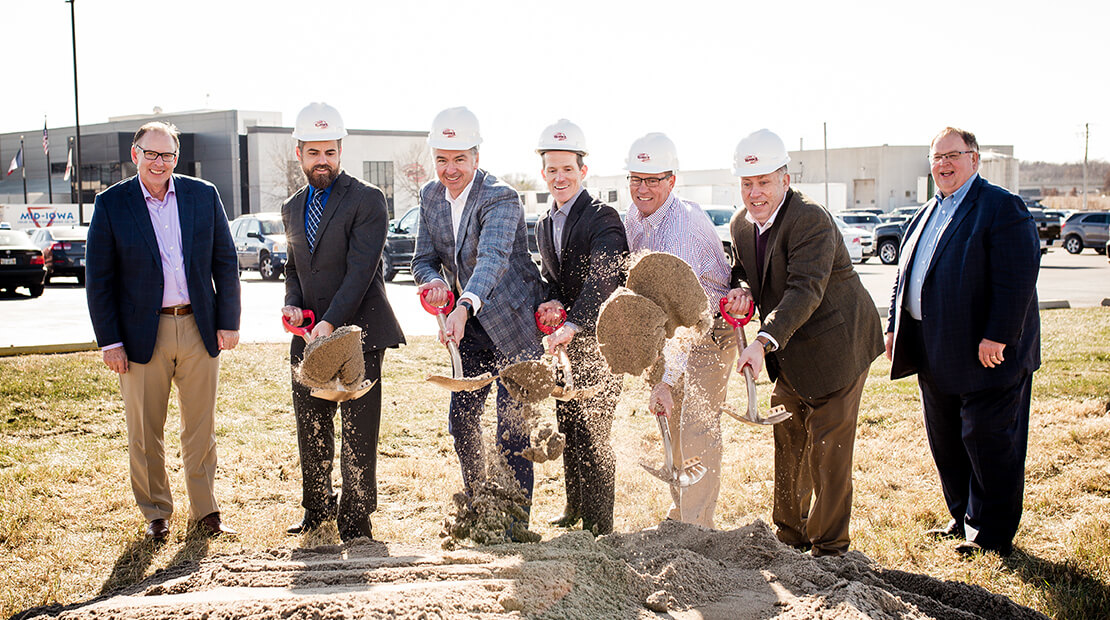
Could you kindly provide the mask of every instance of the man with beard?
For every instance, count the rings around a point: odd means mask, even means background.
[[[354,325],[362,328],[366,379],[376,383],[363,397],[341,402],[341,457],[342,495],[332,492],[331,472],[334,455],[334,419],[337,403],[312,396],[309,389],[293,380],[292,391],[301,463],[304,519],[287,529],[289,534],[301,534],[336,516],[339,534],[344,543],[359,537],[372,538],[370,515],[377,506],[376,459],[381,407],[381,367],[385,349],[405,341],[386,296],[381,261],[388,225],[388,209],[383,191],[340,170],[342,139],[348,134],[336,109],[324,103],[311,103],[299,113],[293,135],[297,140],[296,154],[309,183],[288,199],[281,208],[290,253],[286,267],[286,296],[282,314],[293,326],[302,324],[304,310],[311,310],[318,321],[305,338],[293,337],[290,362],[295,366],[301,361],[306,342],[330,335],[337,326]]]
[[[593,198],[581,185],[588,169],[582,158],[587,154],[583,132],[578,126],[563,118],[543,131],[537,149],[544,163],[541,172],[554,202],[550,212],[539,219],[536,226],[537,243],[541,257],[546,301],[537,308],[547,325],[557,326],[565,309],[565,323],[545,339],[550,350],[565,345],[572,368],[574,386],[604,385],[602,391],[584,402],[576,399],[556,402],[556,415],[560,431],[567,437],[563,458],[567,502],[564,514],[552,524],[570,528],[581,518],[582,529],[597,534],[613,533],[615,459],[609,438],[613,422],[615,407],[621,392],[621,379],[609,372],[600,354],[596,337],[596,324],[601,304],[625,281],[628,247],[622,222],[615,209]]]

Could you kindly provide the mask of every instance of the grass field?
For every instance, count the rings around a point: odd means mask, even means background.
[[[181,472],[176,407],[172,407],[165,433],[176,504],[170,541],[157,549],[143,541],[144,522],[133,502],[127,474],[126,433],[117,381],[94,353],[0,358],[0,618],[40,604],[81,602],[137,581],[159,569],[193,561],[207,554],[337,542],[334,528],[304,540],[284,535],[285,526],[299,519],[300,480],[285,345],[245,345],[223,356],[219,396],[217,493],[226,521],[243,533],[237,540],[210,540],[186,534],[186,503]],[[882,566],[976,584],[1057,618],[1106,618],[1110,609],[1110,308],[1043,311],[1043,368],[1035,375],[1024,515],[1014,556],[960,560],[949,544],[924,540],[920,533],[947,520],[933,463],[926,444],[915,380],[889,381],[889,363],[881,358],[873,365],[861,408],[856,446],[853,546]],[[461,485],[458,466],[446,427],[447,393],[423,383],[429,369],[445,366],[447,355],[431,338],[411,338],[412,344],[387,353],[379,468],[380,507],[374,518],[375,538],[435,547],[451,494]],[[641,381],[628,379],[612,435],[618,458],[616,530],[633,531],[658,523],[670,503],[665,488],[635,465],[641,456],[660,454],[655,423],[645,411],[646,393]],[[738,424],[724,417],[725,458],[717,527],[728,530],[758,519],[771,522],[772,450],[770,430]],[[546,524],[562,512],[561,461],[537,466],[533,527],[548,539],[560,532]],[[733,376],[729,401],[743,397],[743,385]],[[764,379],[759,386],[764,404],[771,389]]]

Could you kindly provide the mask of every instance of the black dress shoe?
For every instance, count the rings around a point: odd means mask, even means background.
[[[572,528],[578,523],[581,517],[568,512],[562,516],[550,522],[550,525],[562,528]]]
[[[196,525],[197,529],[205,535],[211,537],[215,537],[223,535],[230,536],[237,536],[238,532],[223,523],[219,512],[214,512],[204,517],[198,521]]]
[[[338,507],[338,492],[333,492],[327,500],[325,510],[322,512],[318,511],[306,510],[301,521],[288,527],[286,531],[290,535],[296,535],[306,533],[321,526],[324,522],[336,518]]]
[[[347,543],[360,538],[365,538],[373,541],[372,526],[368,517],[366,518],[364,525],[345,527],[339,531],[341,541]]]
[[[158,518],[153,520],[149,523],[145,533],[145,537],[156,542],[164,542],[168,536],[169,530],[167,519]]]
[[[1008,557],[1012,552],[1012,543],[997,547],[991,546],[992,547],[983,546],[975,542],[965,540],[955,546],[955,551],[961,555],[967,557],[972,557],[980,555],[987,552],[992,552],[1004,557]]]
[[[963,539],[965,535],[964,529],[962,523],[957,523],[954,519],[949,521],[945,527],[932,529],[926,531],[924,536],[938,540],[943,539]]]

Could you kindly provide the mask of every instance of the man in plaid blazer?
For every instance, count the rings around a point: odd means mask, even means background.
[[[467,108],[451,108],[437,115],[428,141],[434,156],[437,179],[422,187],[419,231],[411,267],[414,278],[430,304],[442,306],[451,290],[458,302],[446,319],[446,330],[440,340],[451,339],[459,345],[465,376],[475,376],[484,372],[496,373],[509,363],[542,355],[533,313],[540,291],[538,270],[530,258],[523,210],[516,190],[478,167],[479,122]],[[461,465],[465,491],[472,496],[475,485],[486,477],[481,441],[480,418],[490,386],[477,391],[452,393],[449,415],[449,427]],[[530,440],[523,426],[523,405],[511,398],[503,385],[497,384],[497,445],[529,499],[533,484],[533,464],[520,455]]]

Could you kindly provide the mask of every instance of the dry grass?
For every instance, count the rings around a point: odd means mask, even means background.
[[[299,518],[300,485],[285,346],[248,344],[226,355],[223,362],[219,405],[217,494],[228,522],[243,532],[238,541],[187,537],[175,409],[167,425],[167,449],[178,506],[169,543],[158,549],[142,542],[143,521],[133,503],[128,483],[125,429],[117,382],[94,353],[0,359],[0,618],[39,604],[78,602],[135,582],[157,570],[212,554],[335,541],[335,531],[324,531],[308,542],[285,536],[284,527]],[[915,381],[889,381],[885,358],[873,365],[860,416],[856,453],[853,546],[883,566],[977,584],[1058,618],[1110,617],[1110,343],[1110,312],[1103,308],[1042,312],[1044,366],[1035,379],[1024,519],[1016,541],[1019,551],[1006,561],[990,554],[972,561],[959,560],[948,544],[923,541],[920,532],[947,520],[921,421]],[[387,353],[379,468],[380,507],[374,521],[376,538],[435,546],[450,494],[460,486],[460,475],[446,426],[446,393],[421,381],[428,368],[443,366],[447,355],[429,338],[414,338],[412,345]],[[627,532],[656,524],[670,504],[665,488],[635,465],[643,455],[659,456],[657,431],[644,406],[647,394],[640,382],[629,380],[614,425],[613,440],[618,456],[616,529]],[[725,435],[724,486],[717,512],[717,527],[730,530],[759,518],[770,522],[772,467],[771,431],[739,424],[726,416],[722,421]],[[534,527],[548,539],[559,532],[546,524],[562,512],[561,461],[537,466]],[[730,400],[743,398],[743,385],[734,376]],[[760,384],[764,405],[771,387]]]
[[[1083,197],[1081,196],[1053,196],[1043,198],[1040,202],[1044,205],[1046,209],[1055,210],[1082,210],[1083,206]],[[1110,196],[1097,196],[1088,194],[1088,210],[1110,210]]]

